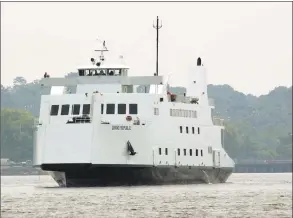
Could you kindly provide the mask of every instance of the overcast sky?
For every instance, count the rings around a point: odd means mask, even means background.
[[[53,77],[76,71],[76,66],[89,64],[89,60],[93,55],[96,36],[106,40],[108,48],[111,52],[111,58],[123,55],[126,63],[131,67],[130,75],[152,75],[155,71],[155,46],[156,32],[152,26],[157,14],[163,21],[163,27],[160,31],[160,51],[159,74],[166,75],[172,72],[171,85],[184,86],[188,79],[187,74],[195,68],[197,56],[201,56],[208,73],[208,83],[215,84],[229,84],[235,89],[242,92],[257,95],[265,94],[279,85],[292,86],[292,3],[275,3],[271,2],[255,3],[224,2],[214,3],[79,3],[40,3],[1,3],[1,84],[10,85],[16,76],[23,76],[29,81],[39,79],[46,71]]]

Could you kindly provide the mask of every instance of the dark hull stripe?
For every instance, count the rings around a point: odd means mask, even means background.
[[[145,166],[113,165],[106,165],[78,164],[48,164],[40,166],[42,169],[48,171],[56,171],[65,173],[65,178],[55,178],[56,182],[61,186],[73,187],[92,186],[109,186],[132,185],[179,184],[202,183],[224,183],[233,172],[233,168],[221,168],[205,167],[201,166],[193,167],[179,166],[181,167],[167,166],[162,166],[158,167],[150,166]]]

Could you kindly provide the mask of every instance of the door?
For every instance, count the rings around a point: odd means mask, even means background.
[[[214,150],[213,153],[213,163],[214,167],[218,168],[219,166],[220,168],[220,151],[216,150]]]

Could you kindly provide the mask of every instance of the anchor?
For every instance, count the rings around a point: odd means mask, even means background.
[[[128,140],[127,143],[127,151],[130,153],[128,154],[133,156],[138,153],[136,152],[135,152],[130,142]]]

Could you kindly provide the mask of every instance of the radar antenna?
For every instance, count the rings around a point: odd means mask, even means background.
[[[156,76],[158,76],[158,49],[159,45],[158,47],[159,41],[159,30],[162,26],[162,20],[160,26],[159,24],[159,18],[157,15],[157,20],[156,24],[157,25],[153,24],[153,28],[155,28],[157,32],[156,47]]]
[[[101,52],[100,55],[100,61],[103,62],[105,60],[104,53],[105,52],[109,51],[106,46],[106,42],[104,40],[103,43],[103,48],[101,49],[93,50],[97,52]],[[101,42],[102,41],[97,38],[97,41]]]

